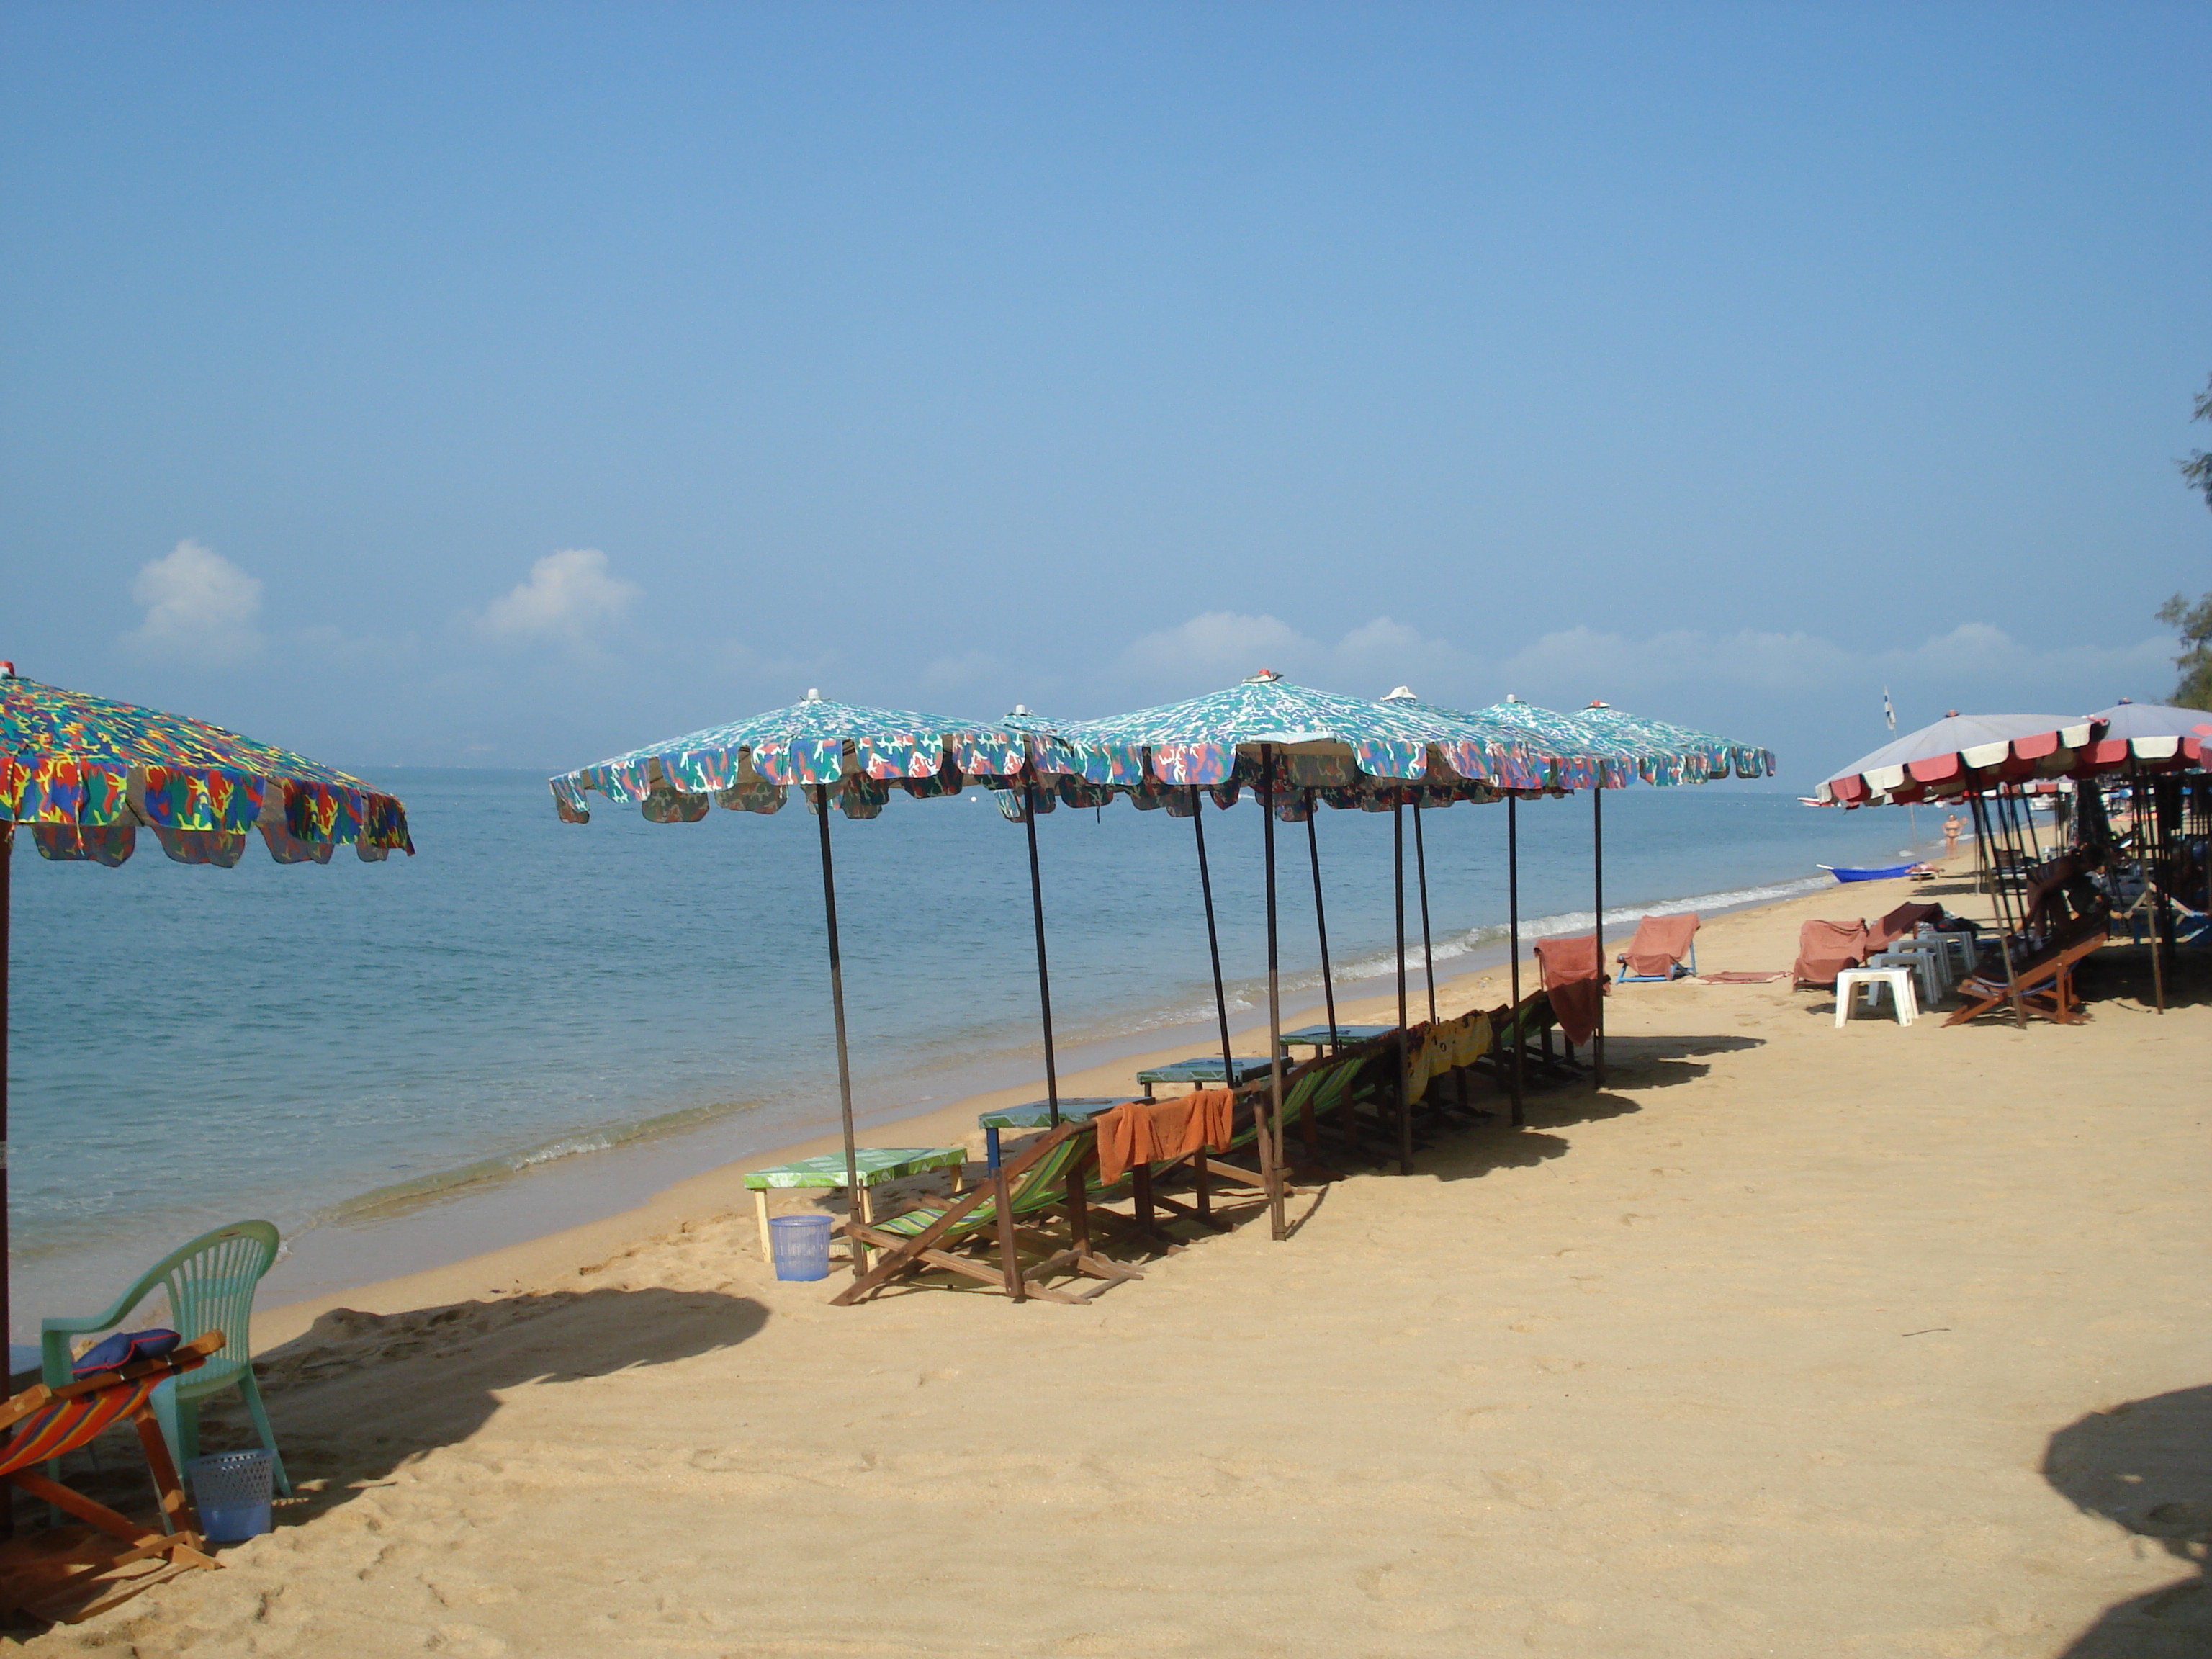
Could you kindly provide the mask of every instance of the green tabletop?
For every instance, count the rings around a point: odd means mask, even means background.
[[[1337,1025],[1332,1039],[1331,1028],[1325,1024],[1317,1024],[1281,1034],[1280,1041],[1285,1045],[1310,1045],[1318,1048],[1330,1045],[1332,1042],[1340,1044],[1359,1042],[1388,1035],[1397,1028],[1387,1025]]]
[[[1136,1081],[1147,1086],[1161,1083],[1218,1084],[1224,1078],[1224,1060],[1217,1055],[1184,1060],[1136,1073]],[[1230,1063],[1234,1072],[1230,1080],[1233,1086],[1270,1073],[1273,1063],[1267,1058],[1234,1057]]]
[[[855,1159],[860,1183],[864,1188],[933,1170],[963,1169],[967,1156],[964,1147],[945,1148],[859,1149]],[[744,1175],[744,1185],[751,1189],[814,1188],[842,1188],[848,1185],[845,1158],[842,1152],[803,1159]]]
[[[988,1129],[1020,1129],[1049,1127],[1051,1121],[1049,1101],[1040,1100],[980,1114],[977,1121],[979,1127]],[[1065,1121],[1082,1123],[1114,1107],[1140,1098],[1133,1095],[1107,1097],[1062,1097],[1059,1103],[1060,1117]]]

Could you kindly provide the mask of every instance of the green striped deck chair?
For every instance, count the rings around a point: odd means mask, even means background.
[[[210,1331],[163,1354],[55,1386],[40,1382],[0,1404],[0,1427],[12,1431],[0,1449],[0,1480],[44,1500],[124,1547],[86,1547],[72,1540],[13,1557],[0,1580],[0,1607],[74,1624],[121,1601],[177,1570],[219,1565],[200,1550],[179,1480],[156,1418],[152,1397],[161,1384],[202,1366],[226,1344],[222,1332]],[[155,1532],[39,1471],[40,1464],[58,1464],[62,1455],[87,1445],[107,1428],[126,1419],[135,1426],[150,1469],[167,1531]],[[167,1558],[164,1571],[112,1583],[102,1575],[158,1555]]]
[[[1118,1282],[1143,1277],[1142,1272],[1095,1253],[1089,1238],[1091,1185],[1085,1177],[1096,1168],[1097,1140],[1093,1126],[1063,1122],[1003,1165],[993,1181],[941,1205],[927,1205],[868,1224],[848,1222],[843,1230],[856,1243],[881,1251],[875,1263],[831,1300],[833,1305],[854,1305],[897,1279],[934,1267],[974,1280],[1019,1301],[1033,1298],[1070,1304],[1085,1303]],[[1064,1247],[1034,1224],[1058,1211],[1068,1217],[1073,1242]],[[1044,1281],[1063,1273],[1104,1280],[1081,1293],[1049,1286]],[[960,1253],[962,1247],[995,1241],[997,1265]],[[1023,1248],[1041,1254],[1041,1259],[1024,1263]]]

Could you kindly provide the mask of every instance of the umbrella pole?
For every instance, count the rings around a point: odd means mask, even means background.
[[[1334,994],[1333,974],[1329,957],[1317,843],[1317,811],[1316,791],[1308,790],[1308,835],[1326,1010],[1332,1055],[1341,1049],[1337,1036],[1337,1022]]]
[[[1602,837],[1601,802],[1604,791],[1602,769],[1593,790],[1594,881],[1594,938],[1597,984],[1596,1014],[1592,1048],[1594,1089],[1601,1089],[1605,1083],[1605,1016],[1607,975],[1603,964],[1603,929]]]
[[[1025,828],[1032,901],[1042,1038],[1050,1127],[1058,1127],[1060,1121],[1048,978],[1048,960],[1036,829],[1036,786],[1033,779],[1024,782]]]
[[[2147,910],[2157,1011],[2161,1017],[2166,1011],[2159,926],[2160,903],[2150,832],[2142,810],[2142,791],[2137,763],[2131,752],[2130,761],[2130,806],[2136,818],[2136,840],[2137,857],[2146,881],[2142,902]],[[2154,808],[2148,821],[2148,827],[2155,827],[2158,817]]]
[[[1515,1127],[1525,1127],[1524,1068],[1526,1050],[1526,1030],[1521,995],[1520,939],[1518,924],[1517,866],[1517,795],[1508,794],[1509,908],[1509,950],[1511,1018],[1515,1036],[1511,1075],[1511,1122]]]
[[[1394,875],[1397,1006],[1397,1102],[1400,1138],[1399,1159],[1401,1175],[1412,1173],[1413,1147],[1408,1081],[1407,989],[1405,958],[1407,947],[1404,866],[1403,805],[1401,798],[1393,804],[1394,836]]]
[[[12,859],[15,825],[12,821],[0,825],[0,1351],[9,1353],[8,1371],[12,1374],[11,1273],[7,1160],[8,1098],[9,939]],[[12,1483],[0,1495],[0,1539],[14,1536]]]
[[[848,1049],[829,815],[830,808],[826,785],[813,785],[817,818],[819,856],[823,880],[830,984],[833,1006],[843,1142],[851,1212],[855,1223],[862,1210],[862,1194],[858,1178],[854,1126],[850,1084]],[[868,1253],[861,1240],[849,1234],[854,1275],[858,1279],[866,1272]]]
[[[1277,880],[1275,850],[1275,760],[1273,744],[1261,744],[1262,793],[1260,803],[1262,813],[1267,933],[1267,961],[1272,1127],[1261,1138],[1262,1145],[1274,1148],[1272,1176],[1267,1184],[1272,1237],[1279,1241],[1285,1237],[1283,1170],[1283,1059],[1280,1030]]]
[[[1420,916],[1429,1020],[1433,1025],[1437,1018],[1428,892],[1426,883],[1422,804],[1418,797],[1414,801],[1413,816],[1419,913]]]
[[[2027,1024],[2024,1007],[2020,1000],[2010,944],[2012,925],[2010,908],[2004,891],[2004,873],[1996,860],[1996,835],[1994,827],[1988,827],[1991,868],[1995,873],[1994,890],[1997,902],[2000,951],[2004,963],[2009,999],[2019,1028],[2025,1030]],[[1980,791],[1969,793],[1978,845],[1990,815]]]
[[[1202,809],[1204,792],[1194,787],[1192,793],[1194,805],[1193,817],[1198,863],[1216,1000],[1220,1045],[1224,1068],[1224,1086],[1230,1086],[1233,1067],[1209,869],[1203,832]]]

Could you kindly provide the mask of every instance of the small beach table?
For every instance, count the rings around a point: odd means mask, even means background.
[[[854,1218],[866,1224],[873,1219],[868,1194],[874,1186],[919,1174],[944,1170],[953,1170],[956,1190],[966,1163],[965,1147],[943,1148],[861,1148],[854,1158],[860,1187],[853,1201]],[[769,1189],[815,1188],[842,1189],[847,1187],[845,1155],[840,1152],[796,1161],[744,1174],[744,1184],[753,1192],[763,1259],[773,1261],[768,1203]]]
[[[1152,1100],[1155,1084],[1187,1084],[1194,1089],[1206,1085],[1220,1085],[1224,1080],[1224,1061],[1218,1055],[1187,1060],[1137,1073],[1135,1080],[1143,1087],[1143,1099]],[[1234,1087],[1270,1073],[1273,1061],[1266,1058],[1233,1057],[1229,1063],[1231,1069],[1227,1085]]]
[[[987,1133],[987,1168],[994,1172],[1000,1165],[1000,1132],[1005,1129],[1041,1129],[1051,1127],[1051,1107],[1049,1100],[1038,1100],[980,1114],[976,1122]],[[1107,1097],[1062,1097],[1059,1103],[1061,1121],[1081,1124],[1113,1108],[1146,1097],[1121,1096]]]
[[[1333,1044],[1346,1045],[1370,1040],[1388,1035],[1397,1028],[1387,1025],[1338,1025],[1334,1028],[1334,1037],[1328,1024],[1317,1024],[1281,1034],[1280,1042],[1286,1049],[1294,1045],[1311,1047],[1317,1055]]]

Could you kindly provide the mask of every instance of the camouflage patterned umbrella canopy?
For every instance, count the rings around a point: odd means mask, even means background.
[[[150,829],[169,857],[179,862],[234,866],[256,830],[277,861],[326,863],[337,846],[352,845],[364,861],[381,861],[392,849],[414,852],[402,803],[348,774],[196,720],[67,690],[15,675],[12,664],[0,662],[0,1334],[9,1326],[7,1287],[6,1079],[9,884],[16,831],[24,830],[44,858],[118,866],[133,855],[140,827]]]

